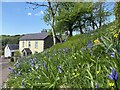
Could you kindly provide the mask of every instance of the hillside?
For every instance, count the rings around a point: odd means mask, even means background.
[[[24,35],[12,35],[14,36],[6,35],[0,35],[0,50],[2,50],[0,53],[0,55],[3,55],[4,53],[4,49],[7,44],[18,44],[19,42],[19,38],[23,36]]]
[[[120,65],[120,60],[119,62],[120,56],[120,47],[119,45],[120,31],[116,28],[114,23],[111,23],[111,24],[104,26],[99,29],[95,31],[93,31],[87,34],[77,35],[73,37],[69,37],[66,42],[59,44],[56,45],[49,49],[48,49],[41,53],[35,54],[31,56],[25,58],[21,58],[17,63],[16,61],[14,69],[10,68],[9,68],[11,72],[11,75],[7,82],[7,87],[22,88],[99,88],[109,88],[116,87],[116,86],[120,88],[120,78],[119,80],[117,76],[118,76],[120,75],[120,70],[118,66]],[[113,78],[111,79],[109,74],[111,73],[111,67],[115,77],[113,80]]]

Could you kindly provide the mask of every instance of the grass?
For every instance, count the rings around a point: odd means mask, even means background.
[[[116,28],[114,23],[112,23],[99,29],[95,31],[91,32],[87,34],[77,35],[73,37],[69,37],[67,41],[63,43],[57,44],[49,49],[48,49],[41,53],[35,54],[29,57],[25,58],[21,58],[14,66],[15,66],[13,70],[11,68],[11,76],[7,82],[7,87],[12,87],[17,88],[15,87],[24,88],[96,88],[97,84],[100,88],[110,88],[114,87],[110,85],[110,83],[114,83],[114,80],[111,80],[108,76],[111,72],[110,67],[114,68],[118,74],[118,76],[120,75],[120,71],[118,66],[120,65],[119,57],[119,37],[115,38],[114,34],[118,33],[118,29]],[[116,84],[120,85],[120,79],[118,79]],[[116,87],[116,85],[113,86]]]

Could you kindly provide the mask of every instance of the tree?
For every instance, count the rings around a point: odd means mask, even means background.
[[[120,1],[118,2],[116,2],[115,7],[115,11],[114,9],[115,13],[116,19],[118,26],[119,29],[120,27]]]
[[[84,18],[86,18],[85,15],[86,14],[90,13],[92,8],[90,7],[92,6],[91,3],[81,3],[83,2],[77,3],[79,2],[75,3],[76,2],[72,3],[74,2],[70,3],[71,2],[67,3],[69,2],[65,3],[61,3],[61,5],[59,5],[58,10],[58,15],[56,17],[56,26],[57,30],[61,32],[68,31],[69,31],[69,36],[72,36],[72,32],[75,30],[79,30],[81,34],[85,33],[83,31],[84,23],[86,19]]]
[[[40,32],[47,32],[47,29],[44,29]]]
[[[47,0],[47,4],[41,4],[34,2],[26,2],[33,5],[34,6],[36,6],[32,9],[40,8],[39,7],[43,6],[47,7],[48,11],[47,9],[48,13],[48,17],[49,17],[48,21],[51,21],[52,33],[54,45],[56,44],[56,35],[54,26],[55,22],[54,18],[57,11],[58,3],[52,2],[49,1],[51,0]]]
[[[108,3],[102,2],[96,2],[98,3],[94,3],[93,12],[92,13],[94,14],[91,15],[92,19],[91,17],[92,21],[91,19],[92,24],[96,26],[97,28],[102,26],[106,21],[108,16],[109,16],[113,13],[110,12],[112,11],[107,9],[110,4],[111,6],[111,3],[107,2]],[[99,26],[98,27],[98,25],[99,25]],[[93,27],[94,29],[94,26]]]

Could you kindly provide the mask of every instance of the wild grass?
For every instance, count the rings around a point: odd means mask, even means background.
[[[120,68],[119,70],[120,62],[120,50],[119,41],[120,33],[113,23],[111,24],[103,27],[97,30],[87,34],[77,35],[73,37],[69,37],[67,41],[63,43],[57,44],[49,49],[48,49],[41,53],[35,54],[29,57],[23,58],[22,58],[16,62],[14,69],[9,68],[11,71],[11,75],[7,82],[6,87],[23,88],[115,88],[116,86],[114,83],[115,80],[110,80],[112,79],[107,76],[111,73],[111,71],[110,67],[114,68],[116,73],[115,75],[120,76]],[[120,88],[120,79],[117,79],[116,81],[119,88]],[[114,36],[117,32],[118,36],[116,37]]]

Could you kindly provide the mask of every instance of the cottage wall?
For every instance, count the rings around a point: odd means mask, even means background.
[[[49,35],[44,41],[44,49],[50,48],[53,44],[53,41],[51,37]]]
[[[7,57],[11,57],[11,52],[8,46],[6,46],[4,50],[4,56]]]
[[[35,52],[42,52],[44,49],[44,41],[42,40],[24,40],[24,48],[23,45],[23,40],[19,41],[19,49],[22,54],[22,50],[25,48],[29,48],[32,52],[33,55]],[[35,42],[38,42],[38,48],[35,48]],[[28,46],[29,42],[30,41],[31,46],[30,47]]]

